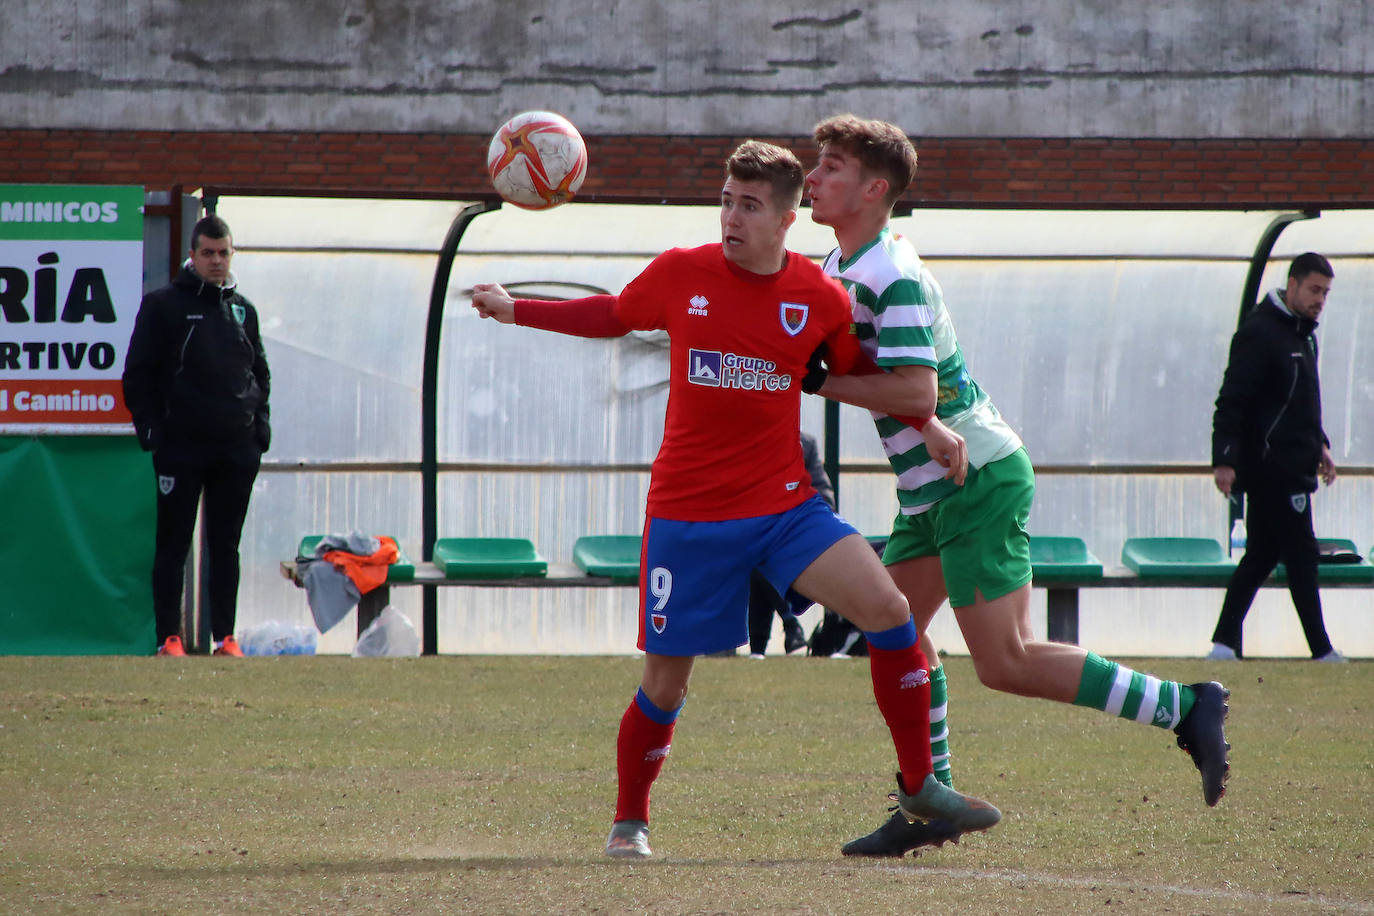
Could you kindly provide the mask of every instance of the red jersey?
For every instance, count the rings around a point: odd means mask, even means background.
[[[692,249],[673,249],[657,257],[618,297],[614,313],[630,329],[665,329],[670,337],[670,384],[662,445],[653,465],[647,508],[649,516],[684,521],[720,521],[778,513],[798,505],[814,493],[802,456],[799,435],[800,387],[809,357],[822,342],[829,346],[831,369],[843,373],[856,350],[848,294],[806,257],[788,251],[786,267],[769,277],[752,274],[727,261],[719,243]]]

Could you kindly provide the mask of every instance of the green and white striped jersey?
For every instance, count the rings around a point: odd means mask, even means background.
[[[1023,444],[968,372],[939,285],[907,240],[885,227],[876,238],[844,262],[838,247],[824,260],[825,273],[840,280],[850,294],[857,338],[868,356],[879,366],[922,365],[936,368],[938,380],[936,417],[965,438],[971,467],[980,467],[1013,453]],[[921,432],[882,412],[870,411],[896,477],[901,513],[912,515],[923,512],[958,488],[943,476],[946,470],[930,458]]]

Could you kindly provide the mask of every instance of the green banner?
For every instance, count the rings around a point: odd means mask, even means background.
[[[6,584],[0,602],[0,655],[151,654],[155,641],[151,586],[156,507],[152,462],[131,436],[91,436],[69,437],[0,436],[0,499],[5,507],[5,524],[0,526],[0,580]]]
[[[45,240],[142,241],[144,188],[134,186],[0,185],[0,239]]]

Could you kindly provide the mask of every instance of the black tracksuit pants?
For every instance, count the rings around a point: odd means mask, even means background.
[[[202,493],[204,497],[204,537],[207,562],[206,577],[213,639],[220,640],[234,632],[239,577],[239,542],[254,482],[261,463],[261,450],[249,434],[241,439],[217,444],[170,442],[153,454],[153,465],[158,485],[156,539],[152,585],[158,644],[180,633],[185,564],[194,529]]]
[[[771,637],[772,619],[775,613],[782,618],[787,642],[804,637],[798,616],[811,606],[811,602],[790,588],[786,596],[780,596],[764,576],[754,570],[751,574],[748,620],[750,654],[764,654]]]
[[[1267,488],[1247,492],[1247,542],[1245,552],[1230,580],[1213,637],[1213,642],[1225,644],[1242,655],[1242,625],[1258,590],[1280,561],[1286,565],[1289,590],[1313,658],[1324,655],[1332,649],[1324,623],[1317,577],[1318,554],[1312,519],[1311,494],[1295,494]]]

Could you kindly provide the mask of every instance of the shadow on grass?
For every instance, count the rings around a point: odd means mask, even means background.
[[[95,870],[138,880],[202,881],[220,877],[288,879],[294,877],[330,877],[445,874],[456,870],[526,872],[545,869],[613,868],[671,866],[765,871],[790,868],[814,868],[817,862],[803,858],[791,859],[748,860],[679,858],[669,855],[634,861],[604,857],[577,858],[539,857],[499,857],[495,856],[418,858],[364,859],[336,862],[303,862],[275,865],[257,865],[242,861],[221,866],[128,868],[109,865]],[[838,866],[875,862],[895,863],[897,859],[844,859],[834,862]]]

